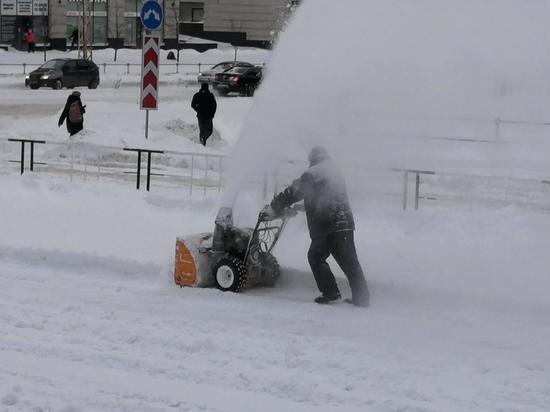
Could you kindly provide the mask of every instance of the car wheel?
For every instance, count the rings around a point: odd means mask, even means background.
[[[249,96],[253,96],[255,91],[255,87],[252,85],[250,84],[245,87],[245,95],[251,97]]]
[[[227,96],[228,92],[227,90],[221,89],[216,89],[219,95],[222,96]]]
[[[38,89],[40,87],[37,85],[31,85],[30,88],[34,90]]]
[[[62,88],[62,84],[61,80],[58,79],[57,81],[56,79],[52,87],[55,90],[60,90]]]
[[[90,89],[96,89],[98,87],[98,83],[97,80],[93,79],[89,82],[88,87]]]

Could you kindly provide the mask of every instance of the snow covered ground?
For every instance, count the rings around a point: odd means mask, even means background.
[[[518,128],[514,135],[504,133],[505,144],[420,139],[410,140],[410,135],[445,131],[443,137],[474,137],[485,141],[492,128],[462,128],[454,119],[427,124],[426,118],[393,115],[374,122],[360,102],[368,95],[363,85],[347,84],[343,73],[338,86],[319,92],[314,82],[328,73],[317,66],[321,44],[307,48],[288,38],[274,56],[269,75],[255,98],[218,97],[219,111],[214,123],[219,138],[205,149],[197,143],[194,115],[188,105],[196,88],[192,73],[163,73],[160,86],[160,111],[152,113],[150,139],[145,141],[143,131],[144,114],[138,110],[138,74],[108,69],[98,90],[81,89],[87,112],[81,142],[110,147],[113,153],[125,146],[144,146],[166,150],[212,154],[230,154],[237,159],[225,193],[195,191],[154,180],[151,192],[138,191],[125,179],[69,179],[65,174],[37,172],[18,176],[18,146],[4,139],[26,137],[40,138],[63,145],[69,142],[65,128],[57,129],[57,119],[69,91],[25,90],[23,75],[0,75],[0,324],[0,410],[11,411],[348,411],[413,412],[466,411],[547,412],[550,408],[550,345],[549,256],[550,222],[545,207],[527,208],[520,202],[533,194],[520,178],[544,179],[548,170],[544,127]],[[365,310],[342,304],[319,306],[311,303],[317,292],[306,258],[309,241],[304,216],[292,219],[274,253],[283,267],[281,282],[274,288],[250,290],[238,295],[209,289],[181,289],[173,283],[175,236],[212,230],[216,209],[236,194],[230,189],[242,185],[234,207],[238,224],[251,226],[263,202],[261,190],[246,185],[241,176],[258,171],[265,152],[302,159],[312,143],[325,142],[345,169],[357,224],[356,245],[370,285],[373,305]],[[422,202],[420,211],[401,211],[401,173],[387,179],[385,167],[421,167],[427,164],[439,170],[453,170],[460,176],[439,185],[453,197]],[[514,181],[507,202],[481,204],[465,197],[476,184],[463,176],[473,171]],[[322,12],[305,1],[293,39],[323,36],[305,21],[320,22]],[[188,51],[187,61],[232,59],[232,48],[198,55]],[[51,163],[65,154],[55,149],[37,149],[39,158]],[[307,81],[286,76],[300,63],[311,71]],[[0,53],[0,62],[29,61],[27,53]],[[521,99],[510,103],[505,113],[522,117],[526,112]],[[139,51],[120,51],[120,61],[139,62]],[[249,50],[248,60],[271,61],[268,52]],[[112,51],[94,52],[96,62],[109,61]],[[343,295],[350,296],[341,272],[335,268]],[[409,138],[385,139],[383,133],[405,132]],[[479,115],[489,119],[500,114],[486,110]],[[363,0],[350,1],[360,12]],[[544,120],[543,108],[536,118]]]
[[[0,404],[8,411],[155,411],[174,410],[241,411],[245,410],[396,411],[546,411],[550,402],[549,340],[550,336],[547,269],[550,261],[545,251],[550,231],[547,215],[524,213],[512,208],[497,211],[441,210],[430,208],[414,216],[395,210],[382,212],[376,202],[357,207],[358,249],[369,278],[373,296],[372,307],[366,311],[343,304],[324,307],[312,304],[316,289],[305,258],[308,243],[303,216],[292,221],[275,253],[284,267],[281,283],[274,289],[257,289],[238,295],[206,289],[179,289],[171,279],[175,236],[210,230],[218,202],[217,197],[189,198],[186,193],[158,190],[147,194],[117,183],[59,183],[29,175],[0,177],[2,229],[0,233],[0,321]],[[350,295],[345,283],[339,278],[343,293]]]

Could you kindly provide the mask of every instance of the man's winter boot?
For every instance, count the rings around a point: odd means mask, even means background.
[[[341,295],[338,293],[334,295],[324,295],[319,296],[314,299],[315,303],[322,304],[328,304],[332,302],[337,301],[341,299]]]

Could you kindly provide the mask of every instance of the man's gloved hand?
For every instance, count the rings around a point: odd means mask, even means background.
[[[276,214],[270,204],[266,204],[260,212],[260,219],[263,220],[273,220],[276,216]]]

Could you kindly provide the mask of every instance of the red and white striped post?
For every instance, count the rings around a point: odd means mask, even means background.
[[[149,110],[158,110],[159,63],[160,47],[160,36],[157,34],[147,34],[144,29],[142,53],[142,75],[140,101],[140,109],[146,111],[145,138],[148,138],[148,124]]]

